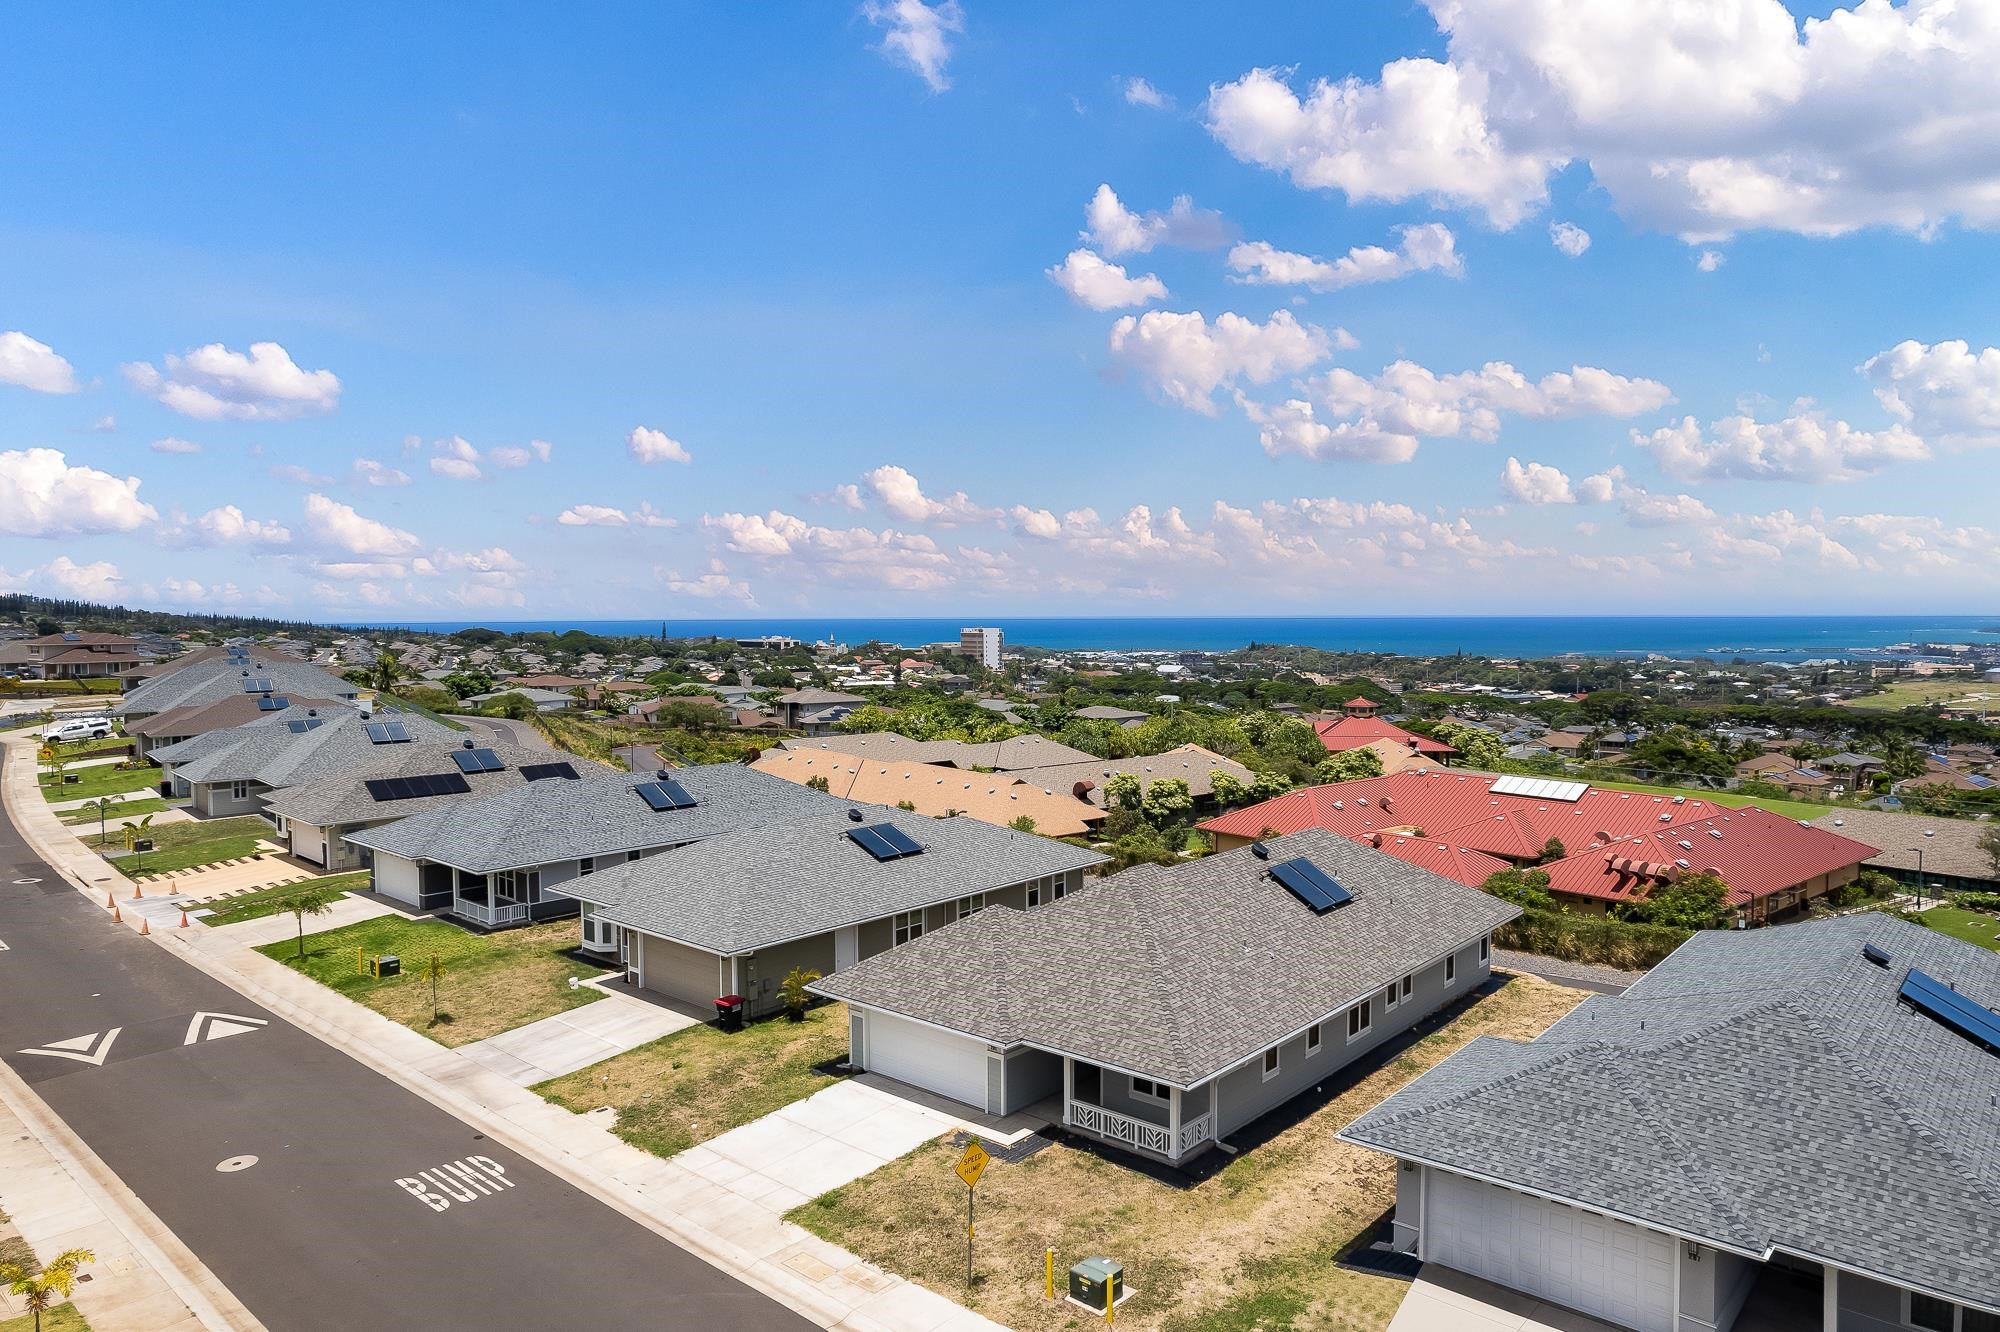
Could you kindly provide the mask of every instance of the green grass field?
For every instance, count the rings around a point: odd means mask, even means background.
[[[1591,784],[1605,789],[1671,796],[1683,796],[1702,799],[1730,808],[1754,805],[1784,817],[1802,820],[1817,818],[1839,808],[1835,805],[1742,795],[1730,792],[1592,780]]]
[[[164,873],[252,855],[258,848],[258,841],[275,837],[272,826],[254,815],[234,818],[155,825],[141,834],[153,838],[156,849],[135,857],[123,857],[107,862],[127,877]],[[114,834],[114,845],[122,845],[122,834]]]
[[[346,996],[449,1047],[466,1044],[602,998],[602,992],[590,987],[568,988],[568,977],[593,978],[602,968],[568,955],[579,945],[579,926],[571,919],[483,934],[435,920],[408,920],[391,915],[304,937],[306,958],[299,960],[294,939],[263,946],[258,951],[298,970]],[[357,950],[364,956],[392,954],[402,959],[402,976],[374,978],[356,969]],[[425,973],[433,955],[443,964],[445,974],[439,985],[439,1020],[433,1024],[430,983]]]
[[[150,765],[133,769],[121,769],[113,764],[74,769],[71,774],[79,779],[73,783],[65,783],[51,773],[44,772],[39,779],[44,797],[53,803],[127,793],[155,787],[161,779],[161,770]]]
[[[1930,928],[1996,952],[2000,952],[2000,919],[1993,916],[1951,907],[1937,907],[1920,914],[1917,918]]]
[[[105,812],[105,821],[121,817],[138,817],[157,814],[169,808],[169,803],[160,798],[118,801]],[[99,820],[97,810],[85,808],[72,811],[65,811],[59,816],[66,825],[91,829],[91,841],[94,846],[96,841],[95,830]]]
[[[105,738],[65,744],[58,751],[69,760],[125,751],[131,747],[132,741],[124,736],[112,735]]]
[[[64,1303],[58,1305],[43,1315],[40,1324],[41,1332],[91,1332],[87,1321],[72,1304]],[[0,1319],[0,1332],[33,1332],[36,1325],[32,1315],[25,1314],[14,1318]]]
[[[209,914],[201,918],[204,924],[214,927],[231,925],[276,914],[282,910],[281,902],[307,885],[295,882],[219,900],[210,905]],[[371,874],[366,870],[345,874],[326,876],[311,882],[315,886],[332,890],[342,895],[349,891],[366,890]]]
[[[1842,701],[1841,706],[1864,710],[1898,710],[1908,707],[1922,707],[1938,704],[1948,705],[1962,701],[1985,706],[2000,706],[2000,688],[1969,677],[1961,676],[1945,678],[1915,678],[1896,681],[1888,685],[1879,693]]]

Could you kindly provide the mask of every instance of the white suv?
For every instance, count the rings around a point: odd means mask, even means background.
[[[112,722],[107,718],[99,716],[70,718],[55,722],[44,729],[42,739],[46,742],[57,742],[66,743],[106,737],[112,733]]]

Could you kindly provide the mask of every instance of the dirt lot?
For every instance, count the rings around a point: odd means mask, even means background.
[[[1328,1087],[1329,1101],[1192,1188],[1176,1187],[1084,1151],[1057,1145],[1016,1165],[994,1163],[978,1187],[977,1284],[969,1297],[964,1286],[965,1192],[951,1170],[955,1154],[936,1143],[794,1211],[791,1218],[828,1239],[1024,1332],[1098,1325],[1073,1306],[1043,1299],[1043,1251],[1054,1246],[1059,1286],[1069,1264],[1099,1253],[1123,1261],[1133,1295],[1118,1311],[1118,1325],[1169,1332],[1269,1332],[1313,1328],[1380,1332],[1407,1289],[1401,1282],[1338,1268],[1332,1261],[1394,1203],[1393,1171],[1385,1157],[1333,1141],[1335,1131],[1479,1034],[1523,1039],[1535,1036],[1586,996],[1532,977],[1518,976],[1458,1011],[1446,1024],[1352,1086]]]

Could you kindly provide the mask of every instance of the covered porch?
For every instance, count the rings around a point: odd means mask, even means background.
[[[451,866],[451,896],[445,911],[488,929],[527,923],[531,918],[531,905],[540,898],[539,871],[504,871],[489,875],[470,873]]]
[[[1213,1082],[1186,1089],[1075,1058],[1063,1057],[1062,1123],[1069,1130],[1176,1165],[1210,1148],[1216,1137],[1215,1091]]]

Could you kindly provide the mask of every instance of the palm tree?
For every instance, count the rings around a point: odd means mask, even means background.
[[[0,1265],[0,1282],[5,1282],[10,1293],[21,1299],[26,1309],[33,1315],[35,1332],[41,1332],[41,1313],[71,1296],[81,1265],[95,1261],[95,1254],[90,1249],[76,1248],[61,1253],[37,1274],[23,1265],[12,1263]]]
[[[375,661],[368,671],[370,685],[380,694],[392,693],[396,684],[410,674],[393,653],[385,649],[379,652]]]

